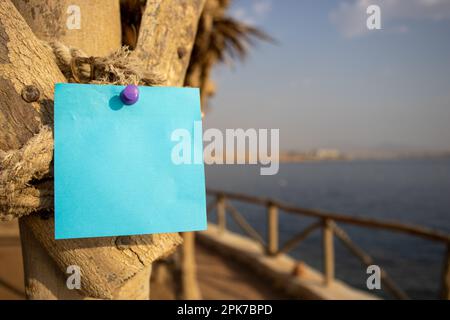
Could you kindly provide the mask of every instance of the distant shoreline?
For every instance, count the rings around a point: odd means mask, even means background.
[[[301,157],[296,157],[280,155],[279,163],[299,163],[322,162],[339,162],[362,161],[373,161],[396,160],[406,160],[435,159],[450,159],[450,153],[448,154],[439,154],[431,155],[427,154],[405,155],[391,155],[369,156],[341,156],[337,158],[329,159],[324,159]]]

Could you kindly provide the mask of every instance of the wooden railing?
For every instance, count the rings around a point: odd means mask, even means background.
[[[251,238],[260,243],[267,255],[274,256],[291,251],[317,229],[322,229],[322,241],[324,285],[330,285],[334,280],[335,263],[334,252],[334,237],[340,240],[347,249],[367,266],[375,264],[374,259],[352,241],[350,237],[337,223],[343,223],[361,227],[381,229],[390,231],[403,233],[440,243],[446,247],[445,254],[442,281],[441,298],[450,300],[450,235],[424,227],[399,223],[346,215],[296,207],[277,200],[234,193],[208,189],[207,194],[214,197],[207,207],[208,214],[215,209],[217,213],[217,223],[220,234],[226,230],[227,211],[239,227]],[[231,200],[265,206],[267,214],[267,241],[255,230],[232,204]],[[278,218],[279,212],[284,212],[318,219],[280,246],[279,237],[279,225]],[[385,271],[381,268],[381,281],[385,289],[396,298],[403,299],[409,298],[405,292],[398,287]]]

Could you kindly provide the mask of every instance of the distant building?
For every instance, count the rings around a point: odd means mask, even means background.
[[[321,148],[313,150],[306,152],[300,152],[292,151],[284,152],[280,154],[280,162],[294,162],[315,161],[342,160],[347,159],[342,152],[337,149],[327,148]]]
[[[314,157],[319,160],[332,160],[339,159],[343,156],[342,155],[340,151],[336,149],[321,148],[314,151]]]

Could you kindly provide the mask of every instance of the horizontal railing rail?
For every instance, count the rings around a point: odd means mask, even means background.
[[[229,199],[267,206],[271,204],[286,212],[325,219],[329,219],[340,222],[357,225],[365,227],[382,229],[405,233],[428,239],[434,241],[439,241],[445,243],[450,243],[450,235],[444,233],[439,231],[424,227],[402,223],[347,215],[343,214],[333,213],[315,209],[309,209],[297,207],[274,199],[253,196],[230,192],[226,192],[209,189],[207,191],[208,195],[218,196],[222,195]]]
[[[338,223],[348,224],[360,227],[379,229],[402,233],[441,243],[446,246],[442,281],[441,298],[450,299],[450,235],[443,232],[424,227],[392,221],[381,220],[328,212],[320,210],[297,207],[275,199],[253,196],[237,193],[208,189],[207,194],[216,198],[208,204],[208,213],[217,210],[217,223],[220,235],[226,230],[226,215],[228,211],[235,222],[249,237],[260,243],[267,255],[272,256],[289,252],[297,246],[313,232],[318,229],[322,229],[322,243],[324,284],[328,286],[334,281],[335,264],[334,251],[334,237],[341,241],[346,248],[366,266],[375,264],[373,258],[353,242],[348,234],[338,226]],[[278,215],[280,211],[285,213],[305,216],[318,219],[290,239],[280,247]],[[238,201],[266,207],[267,217],[267,241],[250,225],[242,214],[232,205],[230,201]],[[385,270],[381,269],[381,281],[387,291],[397,298],[402,299],[408,299],[406,293],[399,288],[389,276]]]

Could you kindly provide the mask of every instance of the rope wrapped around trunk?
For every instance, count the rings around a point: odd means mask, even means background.
[[[43,126],[38,133],[19,149],[6,152],[0,150],[0,221],[7,221],[42,210],[52,211],[54,206],[53,199],[53,137],[52,128],[48,126]],[[100,84],[126,85],[130,84],[151,86],[161,84],[164,80],[156,74],[144,72],[145,68],[141,66],[140,61],[133,56],[126,46],[106,57],[89,57],[80,50],[68,47],[58,42],[45,43],[46,47],[52,50],[56,63],[69,82]]]

